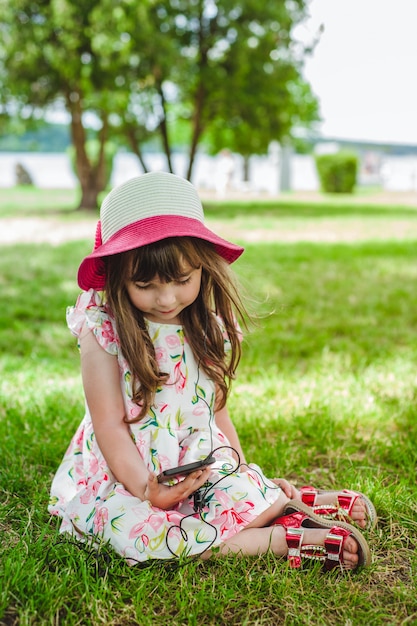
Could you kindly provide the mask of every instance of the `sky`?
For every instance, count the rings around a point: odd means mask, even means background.
[[[324,30],[312,55],[305,62],[304,74],[319,101],[322,121],[318,128],[320,133],[327,138],[351,139],[395,143],[417,144],[417,0],[310,0],[309,9],[310,19],[297,29],[297,37],[306,40],[312,37],[323,23]]]

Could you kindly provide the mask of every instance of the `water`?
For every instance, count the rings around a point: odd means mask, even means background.
[[[0,187],[10,187],[16,184],[15,168],[18,163],[24,166],[30,174],[35,185],[41,188],[74,188],[78,183],[66,153],[14,153],[0,152]],[[370,184],[381,185],[383,189],[391,191],[417,191],[417,156],[390,156],[379,160],[375,171],[370,173],[362,169],[359,179],[360,184]],[[237,155],[233,156],[234,165],[230,187],[235,190],[242,190],[273,195],[280,192],[280,159],[277,153],[262,157],[253,156],[250,161],[250,179],[248,183],[243,182],[243,159]],[[290,162],[290,188],[295,191],[316,191],[320,187],[312,155],[292,155]],[[220,168],[220,157],[197,155],[192,182],[200,189],[220,191],[219,181],[222,175]],[[117,185],[134,176],[143,173],[136,156],[128,153],[119,153],[115,160],[111,184]],[[167,170],[163,154],[153,154],[145,156],[150,171]],[[187,158],[180,153],[173,156],[173,165],[175,173],[181,176],[186,174]]]

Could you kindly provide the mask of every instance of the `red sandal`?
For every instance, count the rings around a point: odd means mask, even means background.
[[[290,501],[284,511],[284,515],[276,519],[272,525],[282,525],[286,530],[286,539],[288,547],[288,559],[290,567],[295,568],[301,567],[303,558],[322,561],[324,569],[327,571],[339,566],[341,570],[355,571],[358,567],[371,565],[371,556],[368,544],[358,529],[345,522],[341,522],[337,525],[328,522],[311,512],[309,508],[299,501]],[[343,557],[344,544],[348,536],[353,536],[358,545],[358,565],[353,568],[346,568]],[[303,544],[304,528],[311,528],[330,529],[325,539],[324,545]]]
[[[374,506],[368,497],[361,493],[349,490],[335,491],[330,491],[320,490],[311,486],[304,486],[299,489],[302,502],[312,508],[315,514],[328,519],[346,522],[352,524],[357,523],[351,518],[350,514],[357,499],[361,498],[365,504],[367,525],[365,529],[370,530],[377,524],[377,514]],[[316,498],[318,494],[332,494],[335,498],[334,504],[316,505]]]

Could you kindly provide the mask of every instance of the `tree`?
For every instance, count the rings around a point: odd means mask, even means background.
[[[3,86],[8,85],[5,106],[18,106],[21,112],[35,114],[60,101],[68,112],[75,155],[75,166],[82,190],[81,207],[96,207],[98,195],[106,183],[106,144],[111,136],[120,135],[137,155],[145,172],[147,167],[141,144],[157,135],[167,158],[167,169],[172,172],[172,146],[173,128],[188,126],[188,166],[183,175],[191,179],[197,149],[204,137],[214,147],[222,143],[246,156],[254,152],[266,152],[269,141],[288,137],[296,124],[310,122],[316,116],[316,102],[300,73],[304,49],[294,54],[293,27],[305,17],[307,0],[140,0],[0,0],[0,33],[4,35],[0,48],[0,62],[4,62]],[[94,134],[98,148],[93,156],[88,150],[87,116],[95,120]]]
[[[144,171],[148,169],[140,146],[155,135],[159,135],[163,149],[166,155],[168,168],[172,173],[171,150],[168,128],[167,102],[165,92],[168,88],[172,60],[175,56],[174,43],[165,33],[163,28],[156,27],[152,10],[157,12],[161,10],[160,3],[136,3],[129,0],[122,0],[115,6],[113,0],[101,0],[100,7],[94,14],[94,27],[95,33],[91,41],[91,45],[104,70],[109,74],[112,87],[111,100],[111,119],[113,131],[120,137],[124,137],[128,145],[138,158]]]
[[[173,0],[150,6],[150,19],[155,33],[163,32],[165,40],[169,38],[176,55],[174,64],[157,63],[159,71],[165,72],[163,79],[159,76],[160,92],[168,82],[175,85],[176,93],[171,103],[166,99],[162,108],[168,127],[179,112],[189,122],[189,162],[186,176],[191,179],[196,151],[201,140],[206,137],[212,148],[229,147],[247,157],[254,153],[265,153],[271,140],[281,140],[289,137],[294,126],[308,124],[317,119],[317,102],[301,75],[302,64],[307,48],[293,42],[292,36],[293,28],[306,16],[306,2],[302,0],[270,2],[266,0]]]
[[[96,208],[98,194],[104,189],[108,179],[106,147],[110,132],[109,118],[111,110],[110,94],[114,81],[114,68],[104,68],[91,43],[99,34],[96,30],[94,17],[100,10],[100,0],[12,0],[0,0],[1,18],[0,29],[5,35],[2,48],[3,65],[6,70],[3,80],[9,87],[8,97],[3,107],[17,106],[21,113],[34,115],[60,100],[70,116],[70,126],[75,155],[75,170],[80,182],[81,190],[80,208]],[[89,114],[93,115],[97,127],[94,132],[99,147],[93,154],[88,151],[88,133],[86,121]]]
[[[249,181],[249,160],[252,155],[266,153],[272,140],[285,144],[291,143],[293,130],[308,126],[318,119],[318,104],[308,85],[304,82],[295,66],[291,65],[285,66],[276,67],[269,75],[254,72],[252,83],[254,87],[253,99],[249,93],[246,98],[236,99],[229,97],[222,103],[229,115],[217,116],[210,125],[205,141],[209,151],[214,155],[225,146],[244,157],[244,179]],[[270,90],[267,86],[268,79],[277,88]],[[258,93],[264,94],[260,99],[256,98]],[[232,79],[230,93],[234,92]]]

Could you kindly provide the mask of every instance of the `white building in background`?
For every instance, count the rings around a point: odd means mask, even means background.
[[[251,156],[249,181],[243,181],[243,159],[238,155],[233,155],[234,165],[228,185],[230,190],[275,195],[281,191],[284,177],[289,189],[296,191],[315,191],[320,188],[313,155],[286,154],[281,151],[271,150],[267,156]],[[15,168],[18,163],[22,164],[28,171],[35,185],[41,188],[73,188],[78,184],[68,157],[65,153],[50,154],[46,153],[0,153],[0,187],[10,187],[16,184]],[[368,151],[362,154],[359,183],[363,185],[376,185],[390,191],[417,191],[417,154],[397,156]],[[197,156],[194,168],[193,182],[199,189],[216,192],[216,178],[218,174],[220,156],[216,157],[201,154]],[[141,174],[142,170],[134,154],[121,152],[116,156],[112,177],[112,185],[119,184],[132,177]],[[166,164],[164,154],[146,154],[146,160],[150,170],[166,170]],[[176,174],[184,176],[186,172],[186,157],[182,154],[174,154],[173,165]],[[282,167],[287,167],[288,171],[282,176]],[[283,153],[288,162],[283,162]]]

